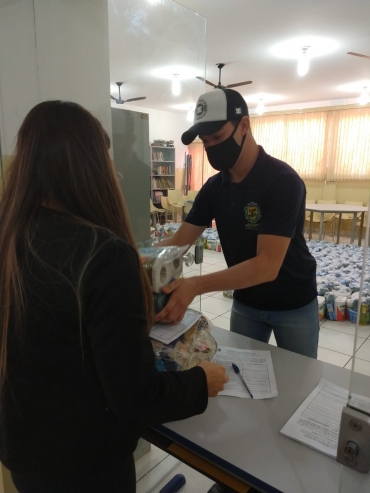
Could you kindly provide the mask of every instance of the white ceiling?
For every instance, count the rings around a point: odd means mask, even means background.
[[[276,109],[282,106],[299,108],[310,102],[315,106],[353,103],[359,95],[358,87],[351,91],[342,91],[341,86],[366,80],[370,81],[370,60],[347,55],[348,51],[370,55],[370,0],[178,0],[182,6],[168,0],[160,0],[156,6],[145,0],[110,0],[110,21],[111,81],[126,80],[122,90],[122,98],[147,96],[146,100],[134,104],[140,106],[173,111],[186,112],[173,107],[177,104],[188,104],[204,91],[203,83],[195,79],[184,81],[182,95],[175,97],[171,95],[170,81],[152,77],[151,72],[155,67],[178,64],[192,66],[196,69],[198,75],[203,76],[205,25],[206,23],[206,79],[216,83],[218,79],[217,63],[222,62],[226,64],[221,75],[223,85],[252,79],[253,84],[236,88],[247,100],[252,111],[256,106],[260,94],[273,95],[271,102],[266,102],[266,109]],[[297,60],[275,57],[271,52],[274,45],[287,40],[306,36],[326,37],[337,43],[337,48],[330,54],[312,59],[308,75],[300,78],[296,72]],[[196,12],[201,16],[196,16],[186,9]],[[214,90],[207,85],[205,90]]]

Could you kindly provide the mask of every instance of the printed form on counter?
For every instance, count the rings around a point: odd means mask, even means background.
[[[336,459],[337,454],[338,442],[342,410],[347,405],[349,391],[328,381],[322,378],[318,385],[310,394],[280,431],[284,435],[319,451]],[[370,414],[370,399],[356,394],[352,394],[351,405]]]
[[[221,364],[225,366],[227,375],[230,381],[225,385],[225,390],[220,392],[219,395],[231,396],[245,398],[251,398],[239,377],[232,368],[232,362],[239,367],[242,377],[253,395],[253,399],[264,399],[276,397],[278,394],[275,376],[270,351],[256,350],[244,350],[228,347],[219,347],[215,356],[213,362]]]

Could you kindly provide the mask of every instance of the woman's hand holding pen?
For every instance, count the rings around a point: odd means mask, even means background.
[[[226,374],[226,370],[224,366],[219,364],[212,363],[207,361],[203,361],[198,365],[205,371],[207,380],[208,392],[208,397],[213,397],[217,396],[220,391],[224,390],[224,385],[228,382],[229,378]]]

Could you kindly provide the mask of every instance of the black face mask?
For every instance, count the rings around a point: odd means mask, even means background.
[[[236,163],[241,153],[244,142],[246,135],[244,135],[242,141],[241,145],[237,144],[237,143],[233,137],[238,127],[238,125],[232,134],[224,141],[215,145],[205,148],[209,162],[213,168],[219,171],[226,171],[232,168]]]

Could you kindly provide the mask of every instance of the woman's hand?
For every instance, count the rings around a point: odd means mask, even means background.
[[[229,378],[226,374],[226,370],[224,366],[219,364],[212,363],[207,361],[203,361],[198,365],[205,371],[207,380],[208,392],[208,397],[213,397],[217,396],[220,391],[224,390],[224,385],[228,382]]]

